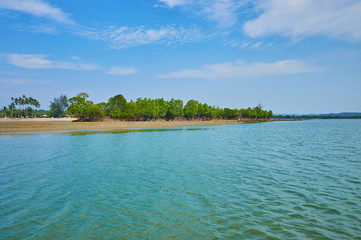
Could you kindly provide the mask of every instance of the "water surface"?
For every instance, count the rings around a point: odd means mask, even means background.
[[[323,239],[361,239],[361,120],[313,120],[294,122],[280,122],[202,127],[171,128],[167,131],[111,131],[52,134],[0,135],[0,239],[86,239],[90,238],[107,239]]]

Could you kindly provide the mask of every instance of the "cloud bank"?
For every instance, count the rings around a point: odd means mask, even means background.
[[[357,0],[319,0],[315,1],[311,0],[261,0],[256,5],[256,10],[261,12],[260,16],[255,19],[246,22],[243,28],[246,34],[253,38],[262,37],[269,35],[276,34],[297,39],[317,35],[324,35],[335,38],[344,39],[348,41],[361,41],[361,30],[360,26],[361,18],[361,1]]]
[[[158,1],[164,4],[170,8],[177,6],[185,6],[189,10],[193,12],[193,14],[202,16],[209,20],[217,23],[218,27],[222,28],[226,28],[234,26],[238,21],[237,13],[240,8],[249,2],[248,0],[160,0]]]
[[[176,6],[186,4],[187,2],[187,0],[158,0],[161,2],[165,4],[169,7],[172,8]]]

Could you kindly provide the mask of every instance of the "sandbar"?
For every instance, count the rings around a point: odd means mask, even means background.
[[[196,126],[204,126],[219,125],[234,124],[238,124],[243,123],[236,120],[224,120],[202,121],[122,121],[100,122],[70,122],[48,121],[32,121],[0,122],[0,133],[14,133],[29,132],[52,131],[60,131],[93,130],[125,129],[132,129],[155,128],[175,127]]]

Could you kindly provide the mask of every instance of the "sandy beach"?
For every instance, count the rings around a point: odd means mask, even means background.
[[[206,126],[215,125],[238,124],[242,123],[235,120],[225,120],[203,121],[139,121],[135,122],[123,121],[101,122],[70,122],[72,120],[59,120],[61,119],[53,120],[49,119],[45,120],[33,121],[36,119],[27,120],[23,119],[18,121],[10,120],[11,121],[0,122],[0,133],[15,133],[26,132],[49,131],[60,131],[83,130],[96,130],[119,129],[127,129],[150,128],[178,127],[191,126]],[[68,121],[68,122],[60,122],[63,121]]]
[[[77,118],[0,118],[0,123],[3,122],[72,122],[73,120],[77,120]]]

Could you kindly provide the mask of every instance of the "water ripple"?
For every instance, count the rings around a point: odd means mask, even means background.
[[[361,147],[361,120],[356,120],[281,122],[240,125],[218,126],[203,128],[182,128],[170,131],[116,131],[54,134],[0,135],[0,239],[62,239],[66,238],[85,239],[90,238],[113,239],[332,239],[358,239],[361,234]]]

